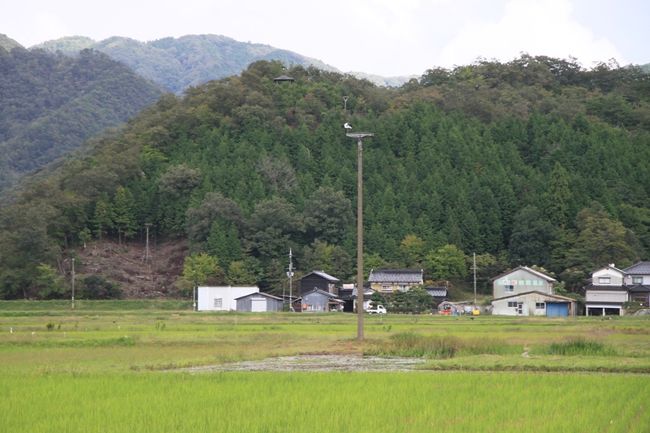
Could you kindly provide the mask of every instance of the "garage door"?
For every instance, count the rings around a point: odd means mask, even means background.
[[[265,312],[266,310],[266,299],[264,298],[255,298],[251,299],[251,311],[254,312]]]
[[[569,314],[569,303],[553,303],[547,302],[546,305],[547,317],[567,317]]]

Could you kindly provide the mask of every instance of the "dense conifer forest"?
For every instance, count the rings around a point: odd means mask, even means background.
[[[64,295],[60,263],[92,239],[139,240],[147,222],[158,239],[187,240],[192,254],[208,254],[219,266],[211,278],[223,283],[256,283],[265,289],[277,289],[284,280],[288,249],[293,249],[298,270],[322,269],[346,281],[355,273],[356,144],[345,136],[344,123],[375,134],[364,146],[366,268],[385,266],[423,268],[428,280],[451,280],[461,287],[470,273],[468,257],[475,251],[482,289],[488,288],[487,279],[504,269],[520,264],[540,266],[559,277],[568,291],[578,291],[593,268],[610,262],[622,266],[650,256],[650,176],[650,78],[641,68],[604,64],[588,71],[571,61],[525,55],[509,63],[482,61],[450,70],[432,69],[398,89],[381,88],[350,76],[299,67],[284,69],[280,63],[259,61],[239,75],[190,89],[181,97],[166,95],[117,133],[88,143],[87,155],[72,158],[48,175],[25,182],[11,204],[0,208],[0,296],[7,298]],[[284,73],[296,82],[275,83],[272,79]]]

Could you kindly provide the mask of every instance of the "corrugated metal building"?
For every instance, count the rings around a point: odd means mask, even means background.
[[[236,299],[236,308],[238,312],[267,312],[282,311],[283,307],[283,302],[282,298],[262,292],[253,293],[237,298]]]

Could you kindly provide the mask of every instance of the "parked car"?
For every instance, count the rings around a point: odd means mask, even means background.
[[[377,305],[377,307],[375,308],[371,308],[365,311],[368,313],[371,314],[386,314],[387,312],[387,311],[383,305]]]

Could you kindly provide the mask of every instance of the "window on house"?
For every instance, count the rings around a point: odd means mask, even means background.
[[[541,310],[545,309],[545,303],[543,302],[537,302],[535,308],[539,310]]]
[[[636,276],[632,277],[632,283],[635,284],[642,284],[643,282],[643,277],[641,276]]]
[[[505,291],[508,292],[513,292],[514,290],[514,286],[512,285],[505,285],[504,288],[505,286]]]
[[[389,285],[382,285],[382,288],[381,288],[383,292],[390,292],[391,290]]]
[[[611,277],[599,277],[598,279],[598,283],[601,284],[610,284],[611,280]]]
[[[515,308],[517,307],[517,302],[515,301],[509,301],[508,303],[508,307]]]
[[[214,308],[222,308],[223,301],[222,298],[215,298],[214,301]]]

